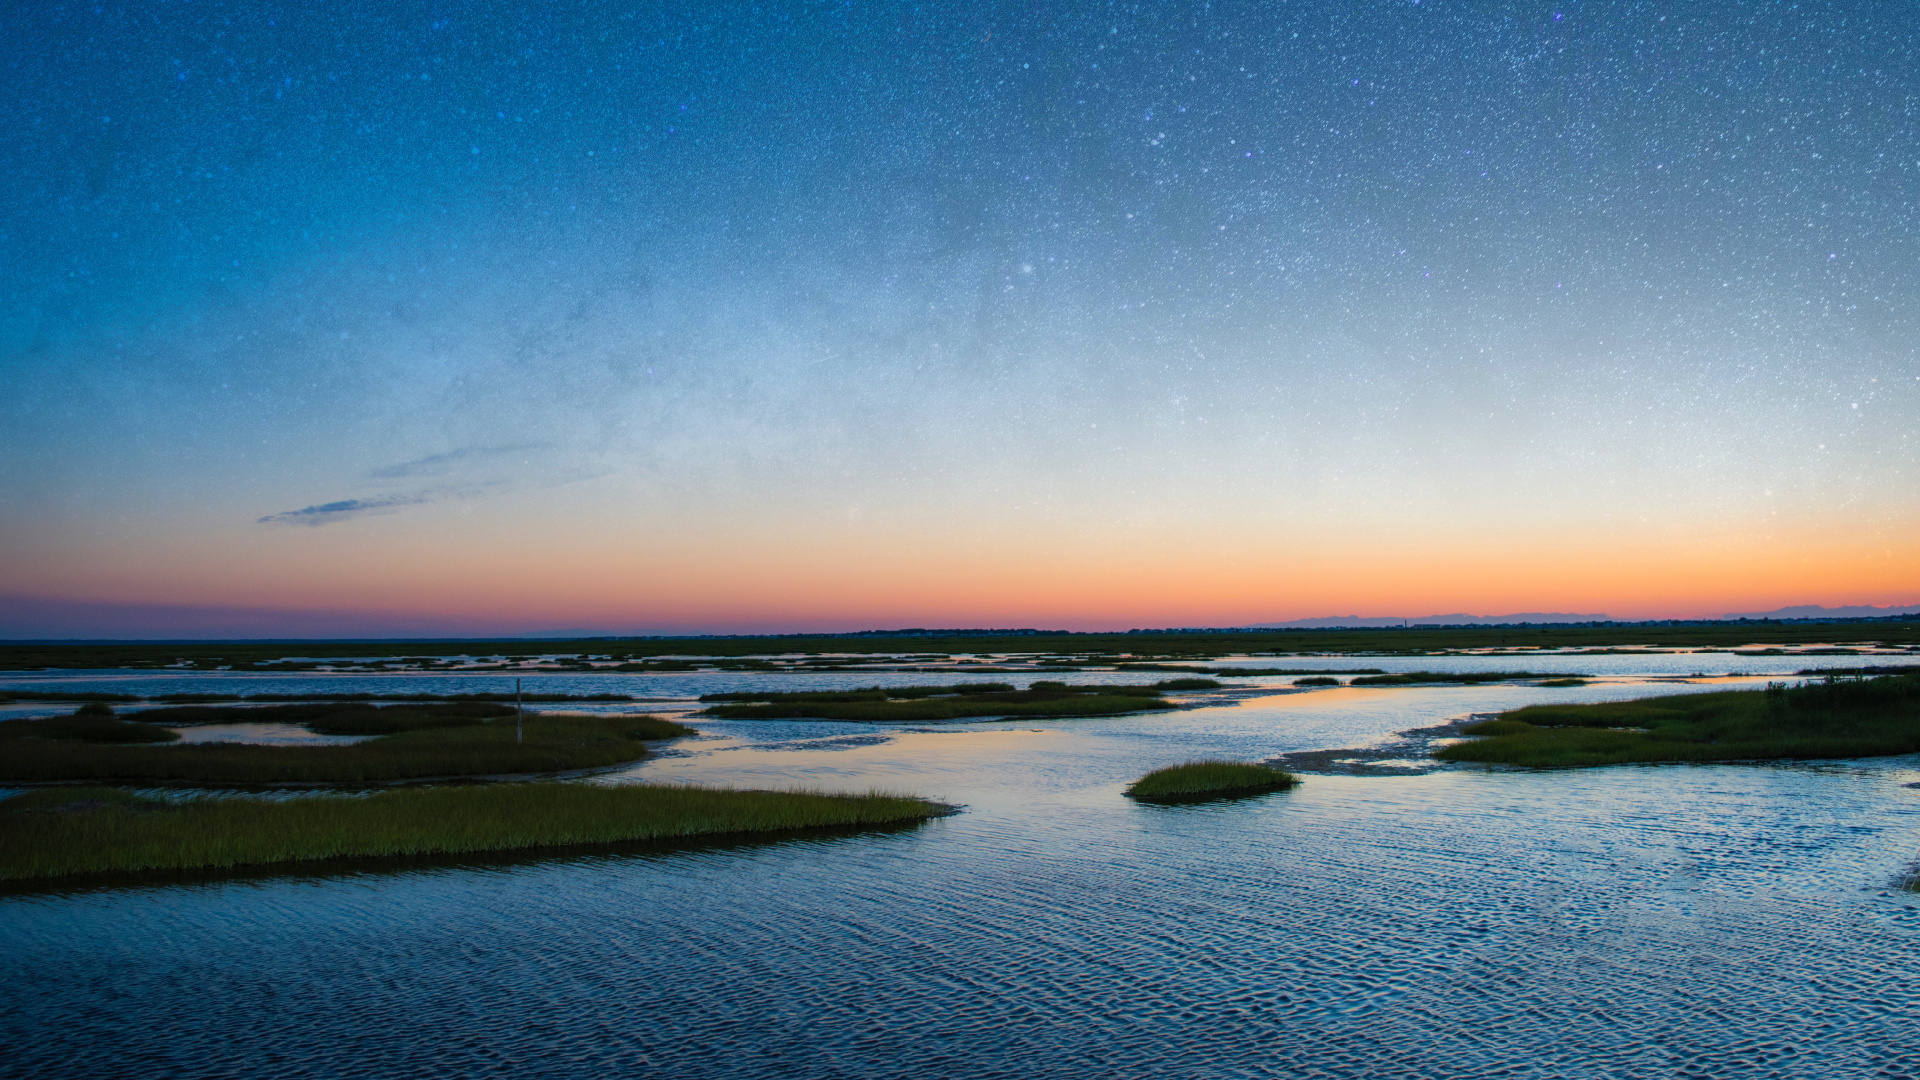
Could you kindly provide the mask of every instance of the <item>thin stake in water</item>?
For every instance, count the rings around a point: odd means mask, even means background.
[[[521,679],[516,678],[516,743],[523,743],[523,721],[524,713],[521,692]]]

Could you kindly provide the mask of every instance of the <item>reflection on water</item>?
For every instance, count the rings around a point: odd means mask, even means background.
[[[1177,806],[1136,806],[1119,791],[1148,768],[1199,756],[1257,759],[1293,750],[1384,744],[1395,731],[1539,700],[1596,700],[1669,688],[1600,683],[1557,690],[1518,686],[1351,689],[1263,695],[1217,707],[1136,717],[900,727],[800,721],[696,721],[703,734],[604,782],[667,781],[919,792],[969,809],[913,830],[783,842],[380,864],[0,899],[1,1074],[63,1076],[136,1070],[177,1075],[630,1075],[865,1077],[1225,1076],[1448,1077],[1899,1076],[1920,1059],[1919,902],[1888,887],[1920,852],[1920,760],[1762,766],[1661,766],[1542,774],[1463,771],[1401,777],[1310,776],[1302,787],[1258,799]]]
[[[283,723],[228,723],[169,728],[180,736],[178,743],[232,743],[274,745],[338,745],[359,742],[374,736],[345,736],[316,734],[298,725]]]

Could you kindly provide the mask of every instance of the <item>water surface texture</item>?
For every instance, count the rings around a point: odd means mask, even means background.
[[[317,734],[297,725],[282,723],[225,723],[171,728],[179,737],[180,743],[225,743],[275,745],[345,745],[363,741],[371,736],[346,736]]]
[[[1534,700],[1582,700],[1724,685],[1615,682],[1562,690],[1518,686],[1351,689],[1262,695],[1171,714],[1072,721],[883,726],[817,722],[699,722],[703,735],[600,784],[647,780],[910,791],[965,804],[965,813],[908,830],[736,844],[608,849],[535,857],[375,863],[11,894],[0,899],[1,1074],[527,1076],[1110,1077],[1177,1076],[1479,1077],[1910,1076],[1920,1055],[1920,899],[1892,887],[1920,850],[1920,759],[1758,766],[1629,767],[1553,774],[1452,771],[1400,778],[1314,776],[1296,790],[1251,800],[1179,807],[1134,806],[1119,792],[1146,769],[1203,754],[1246,757],[1381,741],[1393,731]],[[577,690],[607,688],[603,676],[554,677]],[[698,684],[748,685],[759,676],[698,676]]]

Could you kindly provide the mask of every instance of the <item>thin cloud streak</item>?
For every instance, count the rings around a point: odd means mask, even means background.
[[[350,499],[315,505],[265,516],[258,519],[256,524],[286,524],[313,527],[353,518],[365,514],[389,510],[403,506],[435,502],[438,496],[430,493],[411,494],[359,499]]]
[[[553,448],[552,444],[538,443],[493,447],[469,447],[426,456],[409,461],[372,470],[366,474],[369,478],[386,479],[430,475],[443,475],[454,466],[473,460],[509,454],[545,451]]]

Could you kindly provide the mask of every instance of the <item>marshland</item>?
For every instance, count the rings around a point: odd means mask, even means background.
[[[1833,676],[1801,685],[1770,681],[1765,688],[1646,697],[1627,701],[1530,705],[1462,728],[1462,734],[1477,737],[1439,750],[1441,760],[1556,768],[1633,763],[1846,759],[1920,754],[1920,674],[1868,676]]]
[[[136,719],[105,715],[0,721],[0,783],[89,782],[181,783],[247,786],[282,784],[362,784],[426,778],[548,773],[604,767],[638,760],[647,754],[647,742],[691,734],[690,729],[646,715],[554,716],[536,714],[520,724],[504,705],[458,704],[376,706],[345,704],[263,706],[258,708],[166,707],[133,714]],[[177,731],[225,722],[298,726],[318,734],[365,738],[347,745],[261,745],[242,742],[184,742]]]
[[[1018,690],[1006,683],[961,684],[952,686],[875,687],[850,691],[738,692],[701,695],[702,702],[714,702],[699,715],[733,719],[787,719],[806,718],[852,721],[933,721],[983,717],[1086,717],[1171,709],[1176,707],[1162,696],[1166,692],[1217,689],[1222,685],[1213,679],[1169,679],[1150,685],[1073,685],[1053,680],[1037,680]]]
[[[0,755],[25,742],[19,724],[101,735],[73,745],[108,754],[206,753],[229,778],[172,782],[147,775],[16,786],[0,806],[0,830],[33,829],[46,877],[14,881],[0,901],[0,976],[37,989],[8,1020],[21,1069],[111,1071],[137,1019],[164,1007],[173,1031],[153,1066],[192,1073],[226,1046],[215,997],[178,994],[180,984],[271,986],[303,1007],[250,1013],[250,1029],[286,1048],[289,1069],[325,1072],[349,1038],[362,1068],[399,1070],[417,1043],[406,1029],[364,1024],[369,1009],[477,1039],[448,1052],[473,1070],[502,1023],[524,1051],[722,1076],[829,1070],[876,1075],[901,1061],[862,1034],[881,1016],[991,1064],[1010,1031],[1024,1033],[1007,1073],[1070,1072],[1097,1054],[1121,1072],[1162,1062],[1170,1044],[1199,1072],[1258,1071],[1274,1061],[1261,1032],[1314,1032],[1315,1057],[1336,1075],[1379,1075],[1410,1047],[1464,1075],[1526,1052],[1548,1072],[1576,1072],[1572,1048],[1621,1038],[1608,1008],[1583,992],[1603,970],[1609,1002],[1632,1001],[1667,1035],[1612,1043],[1621,1075],[1659,1075],[1678,1043],[1760,1054],[1778,1034],[1757,999],[1838,1033],[1790,1050],[1791,1071],[1828,1074],[1888,1042],[1856,1038],[1879,1008],[1920,1008],[1905,981],[1867,979],[1878,1006],[1849,989],[1920,945],[1920,897],[1900,889],[1920,855],[1920,763],[1913,754],[1559,770],[1444,759],[1500,737],[1441,739],[1438,754],[1266,784],[1283,753],[1392,745],[1398,731],[1581,709],[1710,710],[1727,695],[1825,694],[1823,672],[1908,667],[1919,657],[1869,643],[1713,651],[1608,641],[1594,648],[1406,656],[961,651],[743,657],[735,669],[679,654],[668,669],[531,671],[547,646],[525,646],[519,670],[437,664],[383,672],[89,667],[15,672],[0,680]],[[638,758],[537,779],[257,786],[257,752],[414,748],[388,772],[425,769],[429,746],[486,733],[488,753],[533,745],[545,723],[642,745]],[[1097,715],[817,716],[821,706],[909,706],[1057,692],[1077,696],[1174,705]],[[1256,771],[1250,798],[1127,796],[1150,774],[1195,763]],[[349,743],[273,747],[187,743],[232,721],[228,709]],[[108,950],[116,957],[112,983],[42,976]],[[523,745],[512,738],[514,677],[530,702]],[[681,791],[689,801],[730,794],[719,810],[647,804]],[[639,739],[637,715],[693,732]],[[210,858],[191,844],[225,830],[234,842]],[[1614,714],[1580,731],[1659,726]],[[735,717],[709,710],[766,707],[807,715]],[[1670,973],[1704,964],[1712,978],[1676,984]],[[1109,1025],[1114,1000],[1137,1002],[1126,1025]],[[90,699],[114,715],[73,716]]]
[[[41,788],[0,803],[0,882],[162,870],[224,869],[355,858],[462,854],[856,826],[893,825],[935,817],[949,809],[920,799],[879,794],[843,795],[793,791],[737,791],[678,786],[523,783],[421,787],[267,800],[236,798],[161,799],[112,788]]]

